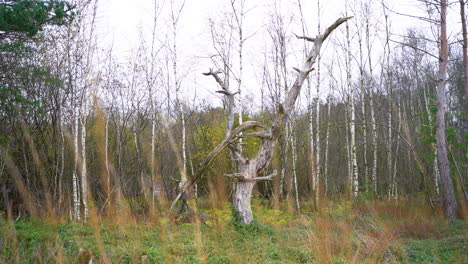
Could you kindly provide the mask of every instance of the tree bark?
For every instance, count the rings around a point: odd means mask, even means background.
[[[435,143],[431,143],[431,148],[433,149],[434,155],[433,167],[434,171],[434,182],[436,194],[439,195],[440,191],[439,185],[440,179],[440,174],[438,166],[438,154],[437,147]],[[429,102],[429,97],[427,95],[426,89],[423,89],[423,93],[425,101],[425,107],[428,117],[429,124],[431,131],[434,123],[433,121],[433,117],[429,107],[430,101]]]
[[[456,211],[457,203],[455,197],[453,184],[450,171],[450,166],[448,161],[446,137],[445,132],[446,127],[445,122],[446,95],[447,75],[448,51],[446,22],[447,14],[447,0],[441,0],[440,41],[439,70],[439,79],[437,87],[437,96],[438,102],[436,135],[437,142],[438,164],[442,185],[442,191],[444,210],[446,218],[452,220],[456,218]]]
[[[297,156],[296,141],[296,137],[295,133],[291,130],[291,141],[292,159],[292,167],[293,181],[293,185],[295,197],[295,203],[297,212],[300,212],[301,208],[300,205],[298,189],[297,181],[296,164]],[[291,125],[291,129],[293,131],[292,127]]]
[[[257,176],[256,166],[256,162],[254,161],[240,165],[240,173],[244,178],[239,179],[236,185],[235,190],[233,197],[233,205],[237,212],[243,223],[248,224],[252,222],[253,218],[251,207],[251,203],[252,191],[256,181],[252,179]]]
[[[346,31],[347,53],[347,62],[346,66],[348,91],[349,91],[349,103],[348,108],[350,111],[350,122],[349,126],[350,132],[350,137],[351,165],[350,163],[351,169],[350,181],[352,196],[355,198],[358,194],[358,171],[357,156],[356,133],[355,116],[354,89],[352,85],[351,72],[351,53],[350,34],[348,22],[346,22]],[[346,15],[347,13],[347,7],[348,3],[346,1]]]
[[[315,135],[315,171],[316,169],[315,178],[316,183],[314,192],[315,194],[315,203],[318,207],[320,192],[320,172],[321,166],[320,155],[321,151],[320,144],[320,87],[321,83],[320,68],[320,62],[321,58],[319,53],[317,60],[317,81],[316,90],[317,94],[316,109],[316,123],[315,128],[316,126]],[[322,33],[321,32],[320,21],[320,1],[318,0],[317,3],[317,21],[318,27],[317,25],[318,34]]]
[[[79,122],[78,109],[75,105],[74,114],[74,136],[74,158],[73,181],[73,202],[74,216],[75,220],[81,220],[80,211],[80,205],[79,186],[78,181],[79,153],[78,134],[79,126]]]
[[[328,164],[329,144],[330,124],[330,117],[331,101],[329,100],[327,100],[327,125],[326,130],[325,147],[325,151],[324,170],[324,176],[323,174],[324,182],[324,195],[326,196],[328,192]]]
[[[366,27],[366,43],[368,55],[368,63],[370,79],[370,85],[369,83],[370,88],[369,95],[369,105],[371,113],[372,141],[373,152],[372,173],[371,178],[373,189],[374,194],[377,195],[377,155],[378,151],[377,138],[377,132],[375,112],[374,103],[374,81],[372,60],[372,56],[370,56],[372,50],[371,47],[371,43],[369,23],[369,17],[371,13],[370,10],[370,6],[366,6],[366,22],[365,20]]]
[[[466,24],[465,9],[465,0],[459,0],[460,4],[460,11],[462,28],[463,48],[463,64],[464,76],[463,81],[465,96],[465,115],[467,115],[467,120],[468,118],[468,41]]]
[[[82,201],[83,205],[84,220],[88,220],[88,187],[87,172],[86,145],[86,116],[85,112],[86,107],[86,103],[84,103],[83,107],[83,111],[81,121],[81,143],[82,147],[81,150],[82,158],[81,163],[82,167],[81,176]],[[86,99],[86,95],[85,93],[83,100],[85,101]]]

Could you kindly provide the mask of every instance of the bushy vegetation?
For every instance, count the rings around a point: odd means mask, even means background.
[[[128,221],[103,219],[86,223],[24,219],[17,222],[2,220],[0,230],[1,263],[77,263],[87,251],[92,254],[95,263],[104,263],[108,261],[112,263],[466,263],[468,256],[467,236],[468,224],[463,220],[449,222],[430,210],[416,204],[393,204],[385,202],[354,204],[344,202],[336,203],[330,202],[319,212],[312,212],[309,208],[305,208],[305,213],[296,216],[285,203],[280,210],[273,210],[255,199],[253,209],[257,220],[251,225],[242,225],[231,212],[228,203],[221,209],[199,208],[199,221],[182,223],[175,218],[161,217],[144,222],[128,219]]]

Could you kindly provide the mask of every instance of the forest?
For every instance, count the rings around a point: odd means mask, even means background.
[[[358,263],[468,263],[468,45],[466,23],[466,1],[462,0],[155,0],[124,1],[96,0],[1,0],[0,13],[0,263]],[[123,28],[108,26],[110,20]]]

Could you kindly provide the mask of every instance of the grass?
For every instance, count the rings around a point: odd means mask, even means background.
[[[384,203],[363,204],[353,205],[349,203],[330,203],[319,212],[307,212],[297,215],[289,211],[286,206],[283,210],[272,210],[256,201],[253,208],[257,220],[252,225],[246,226],[236,223],[227,204],[223,209],[199,209],[204,216],[201,223],[190,223],[176,224],[174,219],[160,218],[153,221],[120,223],[105,221],[85,223],[47,221],[38,219],[15,222],[0,221],[0,263],[78,263],[89,255],[93,256],[94,263],[312,263],[468,263],[467,232],[468,226],[466,221],[460,220],[450,223],[444,220],[432,211],[416,205],[400,205]]]

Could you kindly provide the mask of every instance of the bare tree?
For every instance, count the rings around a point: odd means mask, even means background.
[[[323,43],[334,29],[351,18],[347,17],[337,20],[321,34],[314,38],[304,36],[298,37],[301,39],[306,39],[314,43],[313,47],[309,52],[302,69],[294,68],[297,72],[297,76],[283,103],[279,107],[278,114],[274,120],[272,127],[268,128],[255,121],[249,121],[244,123],[236,128],[216,147],[210,152],[198,169],[193,179],[183,187],[172,203],[171,210],[180,198],[195,182],[204,172],[213,160],[225,147],[229,146],[236,156],[240,172],[226,175],[238,179],[233,198],[233,205],[243,223],[250,224],[253,219],[251,208],[251,201],[252,189],[257,181],[272,179],[276,174],[276,172],[266,176],[259,176],[266,168],[272,160],[277,140],[294,109],[295,103],[299,95],[302,86],[309,73],[313,70],[313,66],[318,56]],[[256,137],[261,139],[261,143],[257,153],[249,159],[245,158],[234,144],[240,137]],[[233,96],[217,74],[221,73],[210,70],[206,75],[211,75],[222,88],[221,92],[227,96]],[[241,135],[241,134],[240,133],[252,128],[255,131]]]

